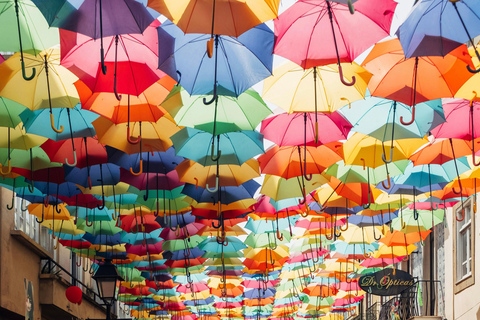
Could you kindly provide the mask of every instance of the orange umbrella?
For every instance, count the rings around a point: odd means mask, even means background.
[[[211,294],[220,297],[231,297],[233,298],[239,296],[243,294],[244,288],[243,286],[234,286],[230,288],[229,289],[228,285],[226,289],[218,288],[220,289],[210,288],[210,290]]]
[[[313,174],[320,174],[329,166],[342,159],[341,143],[322,145],[318,147],[305,146],[287,146],[283,147],[273,146],[264,154],[258,158],[262,173],[274,175],[287,179],[304,175]]]
[[[431,232],[430,230],[408,233],[407,234],[397,230],[392,231],[391,233],[389,229],[383,238],[378,241],[383,243],[388,246],[398,246],[412,244],[419,242],[423,242],[426,238]]]
[[[471,146],[471,142],[463,139],[436,139],[431,143],[426,145],[411,155],[409,159],[416,165],[429,164],[441,164],[471,154],[472,151]],[[475,143],[480,143],[480,139],[475,139]]]
[[[80,97],[82,108],[99,114],[115,123],[146,121],[155,122],[167,112],[160,105],[172,89],[176,82],[167,75],[153,84],[138,96],[122,94],[120,100],[110,93],[104,92],[93,92],[82,82],[78,80],[75,84]]]
[[[323,297],[333,296],[337,294],[338,290],[335,287],[331,286],[324,285],[316,283],[314,283],[309,285],[302,291],[305,293],[310,296]]]
[[[377,43],[361,65],[374,74],[369,83],[368,87],[372,95],[398,101],[412,106],[412,121],[407,123],[401,118],[402,124],[407,125],[412,123],[415,117],[414,108],[415,104],[426,101],[441,98],[453,97],[459,89],[473,74],[467,70],[466,66],[474,67],[466,45],[462,45],[444,57],[434,56],[413,57],[406,60],[399,39],[395,39]]]

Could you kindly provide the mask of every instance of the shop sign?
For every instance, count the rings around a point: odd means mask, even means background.
[[[365,291],[369,293],[374,295],[385,296],[389,296],[396,295],[400,293],[414,284],[414,278],[408,273],[404,271],[390,268],[387,268],[371,274],[365,275],[359,278],[358,282],[360,287]]]

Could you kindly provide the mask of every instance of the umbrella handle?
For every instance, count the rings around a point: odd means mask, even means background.
[[[14,206],[14,193],[12,193],[12,196],[11,205],[6,204],[8,205],[6,206],[8,210],[12,210]]]
[[[77,156],[76,151],[74,148],[73,153],[74,160],[73,164],[71,164],[69,163],[67,158],[65,158],[65,164],[71,167],[75,167],[77,164]]]
[[[309,216],[310,212],[310,209],[307,203],[306,206],[306,210],[304,213],[303,211],[301,212],[300,213],[301,216],[305,218]],[[299,202],[301,201],[300,199]]]
[[[457,215],[457,214],[455,215],[456,221],[460,222],[464,220],[465,218],[465,214],[464,209],[462,209],[461,213],[462,215],[460,220]]]
[[[36,68],[33,67],[32,70],[32,74],[28,77],[27,78],[26,73],[25,64],[23,60],[21,62],[22,71],[22,75],[24,79],[24,80],[29,81],[33,79],[35,77],[36,73]]]
[[[55,211],[59,214],[63,211],[60,209],[58,209],[58,204],[59,203],[55,204]]]
[[[43,204],[45,208],[48,207],[49,203],[49,195],[47,194],[43,202]]]
[[[348,103],[348,106],[350,110],[351,108],[351,104],[350,100],[344,97],[340,98],[340,100],[345,101],[349,102]]]
[[[218,153],[216,157],[214,154],[214,145],[212,142],[211,149],[211,159],[213,162],[217,162],[220,159],[221,155],[221,150],[218,150]]]
[[[393,148],[391,148],[390,151],[390,160],[387,160],[385,154],[385,152],[382,153],[382,159],[385,164],[391,163],[392,162],[393,154]]]
[[[26,212],[28,209],[28,207],[26,207],[24,208],[23,206],[25,203],[24,199],[22,199],[21,204],[21,208],[20,208],[22,212]]]
[[[206,186],[206,190],[211,193],[214,193],[218,191],[219,185],[219,178],[217,174],[215,180],[216,184],[215,187],[213,189],[209,188],[209,184],[207,182]]]
[[[468,66],[467,64],[467,68],[470,73],[475,73],[473,74],[480,72],[480,68],[478,69],[472,69],[469,64]]]
[[[87,214],[85,219],[86,225],[86,226],[91,227],[93,226],[93,221],[90,221],[89,223],[88,218],[88,214]]]
[[[412,108],[412,117],[410,121],[408,122],[404,122],[404,119],[402,115],[400,118],[400,120],[401,124],[406,125],[410,125],[414,122],[415,118],[415,105],[413,105]]]
[[[139,172],[134,172],[132,167],[130,167],[130,173],[136,176],[138,176],[142,174],[143,172],[143,160],[140,160],[139,165]]]
[[[141,141],[141,137],[140,134],[137,138],[137,140],[132,140],[132,138],[130,136],[130,129],[128,125],[127,128],[127,141],[131,144],[136,144],[140,142]]]
[[[101,68],[103,75],[106,75],[107,72],[107,68],[105,64],[104,55],[104,51],[103,46],[100,50],[101,60]]]
[[[456,187],[452,187],[452,191],[456,194],[458,195],[462,194],[463,188],[460,182],[459,183],[459,187],[460,189],[457,193]]]
[[[10,174],[12,170],[11,161],[9,158],[8,163],[8,168],[6,172],[3,171],[3,167],[1,168],[0,169],[1,176],[2,175],[4,176]]]
[[[382,181],[382,183],[381,181],[383,188],[388,189],[392,188],[391,187],[391,183],[390,178],[388,173],[387,176],[387,180],[386,178],[387,184],[388,185],[385,185],[385,181]]]
[[[213,95],[211,100],[207,101],[207,100],[204,96],[203,101],[203,102],[205,105],[209,105],[211,104],[218,98],[216,85],[215,84],[213,91]]]
[[[119,212],[117,212],[116,209],[112,215],[112,220],[117,221],[117,220],[119,216]]]
[[[28,189],[30,193],[33,193],[35,190],[34,183],[32,179],[31,184],[28,185]]]
[[[355,9],[353,5],[351,0],[347,0],[348,7],[351,14],[353,15],[355,13]]]
[[[38,220],[38,218],[36,218],[37,223],[42,223],[44,220],[44,211],[42,207],[42,215],[41,220]],[[8,206],[7,207],[8,209]]]
[[[54,120],[53,113],[50,113],[50,117],[51,127],[56,133],[62,133],[63,131],[63,127],[64,129],[63,125],[60,125],[60,129],[56,129],[54,124]]]
[[[342,83],[346,86],[353,86],[356,82],[356,77],[354,76],[352,76],[352,80],[351,82],[347,82],[344,78],[343,73],[343,69],[341,64],[339,63],[338,62],[338,67],[340,79]]]
[[[343,231],[347,231],[349,227],[349,221],[347,217],[346,221],[345,225],[344,223],[345,228],[341,228],[344,226],[340,226],[340,230]]]

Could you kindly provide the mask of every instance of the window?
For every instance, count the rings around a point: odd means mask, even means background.
[[[458,204],[452,209],[457,218],[454,221],[454,262],[455,284],[455,294],[474,284],[474,234],[474,219],[475,215],[472,211],[474,207],[474,199],[473,197],[464,202]]]
[[[29,203],[19,197],[15,197],[14,205],[15,219],[15,229],[23,231],[27,235],[33,240],[41,245],[46,250],[51,253],[53,252],[53,241],[52,237],[47,228],[37,223],[35,216],[28,213],[27,207]]]

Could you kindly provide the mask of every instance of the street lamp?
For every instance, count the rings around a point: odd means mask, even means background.
[[[95,274],[92,278],[96,281],[99,295],[104,302],[107,308],[107,318],[105,319],[110,319],[111,307],[117,299],[119,290],[116,289],[120,287],[120,283],[123,279],[118,272],[116,265],[112,264],[111,259],[105,259],[105,262],[101,265],[100,265]]]

